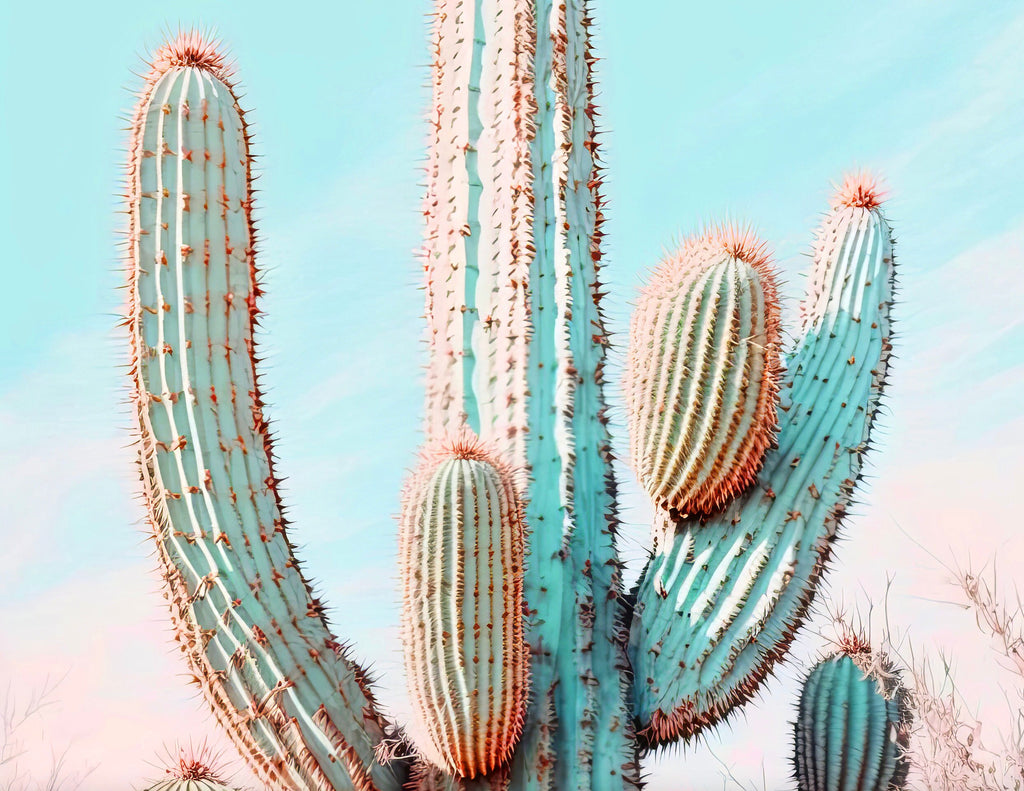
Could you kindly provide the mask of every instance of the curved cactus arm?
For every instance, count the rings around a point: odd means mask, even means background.
[[[373,750],[385,730],[365,677],[335,640],[299,567],[286,532],[256,374],[253,341],[257,296],[248,133],[222,54],[195,36],[184,34],[158,52],[136,110],[132,129],[127,200],[130,219],[129,312],[132,394],[136,408],[143,489],[178,640],[210,705],[252,767],[264,780],[292,789],[399,789],[398,770],[375,764]]]
[[[900,682],[899,675],[884,656],[874,656],[866,649],[852,654],[841,653],[819,662],[805,680],[794,726],[794,773],[800,791],[886,791],[903,788],[910,768],[906,748],[911,716],[907,693]]]
[[[552,788],[621,788],[637,779],[629,712],[624,628],[617,606],[621,576],[615,549],[614,485],[602,387],[606,342],[598,280],[602,211],[595,135],[588,6],[584,0],[556,3],[551,0],[438,0],[434,26],[434,87],[433,136],[428,166],[426,269],[430,359],[427,377],[427,434],[439,439],[465,424],[526,472],[526,520],[530,533],[525,582],[531,662],[531,700],[522,737],[511,761],[510,786],[531,791]],[[554,715],[544,714],[550,699]]]
[[[845,184],[819,232],[799,343],[790,357],[782,387],[779,445],[768,453],[756,484],[723,512],[706,520],[681,520],[667,531],[670,540],[658,547],[638,586],[630,643],[634,672],[635,712],[647,741],[652,745],[687,736],[719,720],[750,697],[787,648],[808,607],[831,550],[831,544],[858,480],[884,381],[890,348],[889,316],[894,278],[891,230],[878,207],[878,196],[871,184],[855,181]]]

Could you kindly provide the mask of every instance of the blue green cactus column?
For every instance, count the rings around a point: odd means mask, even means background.
[[[465,427],[499,449],[509,463],[525,470],[524,500],[530,543],[525,577],[532,690],[524,730],[511,762],[509,788],[619,789],[638,784],[638,771],[627,694],[626,626],[618,606],[621,582],[615,544],[616,509],[603,383],[606,338],[598,273],[603,205],[596,140],[588,4],[582,0],[564,2],[440,0],[434,19],[434,103],[425,213],[427,218],[425,260],[430,357],[427,381],[427,434],[440,440]]]
[[[894,274],[891,229],[881,213],[879,191],[870,177],[854,176],[840,187],[818,232],[800,336],[782,377],[779,436],[750,489],[716,514],[667,517],[667,533],[639,583],[630,644],[634,675],[634,710],[648,744],[660,744],[684,738],[717,721],[750,698],[775,663],[783,657],[806,612],[859,476],[885,379],[891,345],[889,316],[893,297]]]

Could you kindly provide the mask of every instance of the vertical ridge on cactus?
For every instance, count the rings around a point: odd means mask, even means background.
[[[779,308],[774,277],[764,245],[749,231],[726,226],[689,239],[651,275],[634,311],[623,387],[629,419],[630,447],[634,469],[655,505],[686,515],[711,514],[752,484],[775,434],[778,381]]]
[[[818,663],[805,680],[799,701],[798,716],[794,726],[794,772],[800,791],[885,791],[904,788],[909,768],[906,752],[910,718],[908,695],[893,665],[885,656],[873,654],[868,646],[861,645],[852,651],[844,650]]]
[[[426,733],[430,740],[419,749],[447,771],[470,778],[491,772],[506,761],[521,732],[527,693],[528,655],[523,634],[523,570],[525,542],[522,512],[511,469],[492,451],[467,437],[427,451],[404,491],[399,544],[401,574],[404,589],[403,632],[406,674],[417,723],[412,733]]]
[[[751,696],[777,660],[781,659],[803,618],[831,550],[831,542],[851,500],[884,382],[890,347],[889,319],[894,277],[891,231],[877,204],[871,208],[841,201],[830,211],[818,233],[803,322],[802,337],[789,359],[783,384],[778,445],[767,456],[756,485],[713,518],[676,520],[672,539],[659,548],[639,583],[631,640],[635,685],[635,710],[649,742],[655,744],[690,735],[720,719]]]
[[[253,326],[257,313],[249,137],[224,58],[216,46],[193,34],[183,34],[156,53],[132,122],[128,179],[130,238],[128,325],[143,489],[178,641],[208,702],[251,766],[264,780],[297,789],[398,789],[395,772],[373,762],[373,747],[385,728],[362,671],[348,658],[331,633],[294,557],[282,514],[255,368]]]

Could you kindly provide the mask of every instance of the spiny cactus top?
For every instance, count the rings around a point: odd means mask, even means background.
[[[874,652],[864,641],[848,640],[838,653],[818,663],[805,680],[794,730],[794,765],[799,791],[886,791],[903,788],[910,767],[906,752],[911,717],[907,690],[902,686],[899,672],[886,656]]]
[[[221,775],[214,765],[217,761],[217,756],[213,755],[209,749],[204,746],[197,749],[180,747],[175,764],[166,770],[167,777],[147,787],[144,791],[236,791]]]

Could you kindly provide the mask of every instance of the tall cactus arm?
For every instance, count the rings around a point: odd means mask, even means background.
[[[425,261],[430,355],[427,378],[427,434],[438,439],[466,424],[514,465],[527,470],[526,520],[530,533],[525,582],[531,662],[531,697],[524,731],[511,762],[510,786],[518,789],[621,788],[637,778],[625,679],[625,631],[616,605],[621,585],[615,546],[614,485],[602,387],[606,341],[598,280],[602,210],[595,135],[588,6],[584,0],[438,0],[434,25],[433,128],[428,167]]]
[[[880,210],[878,192],[869,178],[851,178],[841,187],[818,235],[801,336],[783,379],[778,446],[769,452],[755,485],[722,512],[707,519],[687,518],[667,527],[669,540],[660,545],[638,584],[630,643],[634,674],[635,713],[649,745],[688,736],[718,721],[751,696],[772,667],[785,653],[806,612],[859,476],[884,382],[890,348],[889,318],[894,279],[891,230]],[[663,510],[658,519],[671,519]]]
[[[259,777],[292,790],[348,789],[389,791],[400,787],[399,770],[376,765],[372,753],[385,728],[364,675],[335,640],[299,568],[285,528],[256,374],[253,339],[257,296],[248,133],[222,53],[192,34],[184,34],[158,51],[136,109],[132,129],[127,197],[130,226],[129,280],[132,395],[136,408],[143,490],[179,644],[216,715]]]

